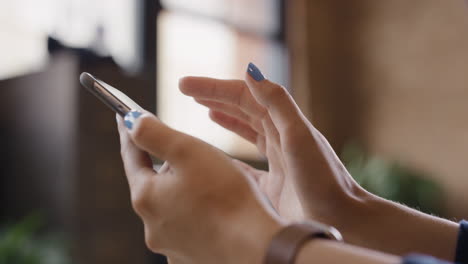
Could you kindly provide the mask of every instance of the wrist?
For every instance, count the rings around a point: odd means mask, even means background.
[[[280,218],[271,214],[263,208],[261,209],[257,208],[245,208],[247,213],[241,213],[239,217],[231,219],[227,224],[231,223],[231,225],[222,227],[226,235],[219,244],[222,249],[218,251],[221,255],[217,259],[222,259],[224,263],[230,263],[231,260],[234,263],[262,263],[267,249],[274,235],[286,225]]]
[[[221,263],[231,264],[246,263],[262,263],[267,248],[274,235],[285,225],[278,219],[266,213],[255,212],[250,214],[250,217],[233,217],[229,220],[219,221],[220,225],[216,229],[216,231],[212,233],[210,237],[206,237],[204,241],[200,241],[190,250],[182,252],[171,252],[166,254],[171,263],[183,264],[202,263],[210,264]]]
[[[369,227],[369,224],[372,224],[375,213],[380,211],[382,204],[390,201],[388,201],[368,192],[359,186],[356,186],[355,190],[338,195],[335,198],[336,203],[330,206],[329,209],[320,216],[311,218],[313,220],[325,223],[334,227],[343,235],[344,241],[354,244],[353,242],[361,239],[361,232]]]
[[[364,193],[351,197],[348,201],[347,208],[341,211],[340,217],[334,217],[335,222],[326,222],[337,228],[342,234],[345,242],[350,244],[399,255],[404,255],[413,252],[418,252],[435,256],[442,259],[453,260],[453,254],[456,242],[458,227],[455,223],[425,214],[398,203],[393,202],[369,193]],[[439,244],[443,240],[443,245]]]
[[[321,240],[325,239],[327,240],[342,241],[341,234],[334,228],[315,221],[309,221],[305,222],[292,223],[276,233],[269,245],[265,257],[265,263],[294,263],[298,253],[304,245],[312,240]]]
[[[269,217],[263,221],[259,221],[248,230],[247,229],[243,237],[239,241],[241,249],[245,258],[240,262],[235,263],[263,263],[267,250],[273,238],[280,230],[287,225],[274,217]],[[235,253],[239,256],[239,252]]]

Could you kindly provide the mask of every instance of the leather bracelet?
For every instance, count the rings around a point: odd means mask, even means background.
[[[327,226],[317,222],[308,222],[292,224],[280,230],[273,238],[267,250],[264,264],[293,264],[299,249],[303,246],[306,241],[316,238],[336,240],[337,241],[342,241],[342,237],[338,230],[330,226]]]

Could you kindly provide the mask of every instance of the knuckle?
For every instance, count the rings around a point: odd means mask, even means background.
[[[272,102],[276,102],[279,100],[281,100],[288,97],[289,95],[288,91],[282,86],[274,83],[270,85],[269,89],[264,89],[268,91],[267,92],[266,97],[267,101]]]
[[[131,202],[133,208],[135,212],[136,212],[140,215],[144,215],[145,214],[151,210],[151,200],[149,195],[147,191],[142,191],[138,190],[132,193]]]
[[[150,118],[146,116],[142,116],[140,121],[139,122],[138,126],[134,127],[133,136],[134,141],[138,142],[145,141],[143,140],[147,137],[148,133],[151,133],[150,129],[151,127],[151,122]]]
[[[174,141],[171,145],[169,152],[169,156],[175,157],[179,160],[187,160],[194,157],[193,156],[196,148],[197,147],[195,141],[190,138],[182,137],[174,140]]]

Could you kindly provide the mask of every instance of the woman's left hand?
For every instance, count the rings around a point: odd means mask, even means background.
[[[396,203],[378,197],[364,190],[351,176],[323,135],[306,118],[285,88],[266,79],[255,65],[249,64],[244,80],[223,80],[200,77],[186,77],[180,80],[180,88],[183,93],[193,97],[199,103],[208,107],[212,120],[255,144],[261,153],[265,154],[269,164],[269,171],[259,171],[245,164],[237,162],[238,166],[248,174],[254,175],[260,188],[280,215],[288,220],[315,220],[335,227],[341,232],[348,243],[401,255],[416,252],[429,254],[452,261],[457,236],[458,226],[453,222],[423,214]]]
[[[121,153],[130,188],[132,204],[136,212],[144,222],[146,244],[152,251],[164,254],[173,262],[184,263],[260,263],[267,246],[275,232],[281,227],[281,222],[265,207],[260,194],[252,180],[234,164],[230,158],[216,148],[195,138],[169,128],[153,115],[147,112],[142,113],[133,111],[126,115],[125,121],[118,117],[118,124],[121,143]],[[167,161],[158,172],[154,171],[149,154]]]

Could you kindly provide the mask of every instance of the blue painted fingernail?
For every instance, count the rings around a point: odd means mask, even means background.
[[[254,63],[249,63],[247,71],[252,78],[257,81],[261,81],[265,79],[264,75],[261,72],[258,68],[258,67],[253,64]]]
[[[124,123],[127,128],[131,130],[136,119],[140,117],[142,113],[138,111],[132,110],[125,115],[124,119]]]

